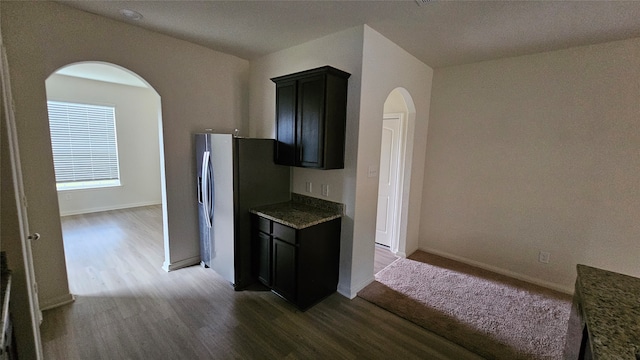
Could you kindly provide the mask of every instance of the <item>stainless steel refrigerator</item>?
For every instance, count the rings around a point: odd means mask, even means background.
[[[274,153],[275,139],[238,138],[230,134],[203,133],[195,135],[197,172],[198,204],[200,236],[201,265],[211,268],[233,285],[237,291],[255,282],[255,276],[252,272],[252,257],[250,211],[252,207],[287,201],[290,199],[290,172],[289,167],[274,164]]]

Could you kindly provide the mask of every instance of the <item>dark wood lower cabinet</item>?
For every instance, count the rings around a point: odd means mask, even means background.
[[[277,293],[294,303],[296,303],[297,294],[296,293],[296,275],[297,271],[296,246],[280,240],[274,237],[272,249],[273,249],[271,261],[272,261],[272,279],[271,288]]]
[[[337,290],[338,279],[341,219],[336,219],[325,222],[300,230],[294,229],[256,215],[252,215],[253,226],[254,248],[258,250],[255,256],[255,269],[259,280],[273,291],[304,311]]]
[[[257,237],[257,246],[256,248],[258,252],[257,261],[257,276],[260,281],[265,284],[269,286],[271,285],[271,254],[272,240],[270,235],[256,230],[255,233]]]

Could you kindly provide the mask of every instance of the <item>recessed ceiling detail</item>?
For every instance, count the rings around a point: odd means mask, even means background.
[[[483,61],[640,37],[640,1],[443,1],[415,0],[393,1],[202,1],[62,1],[58,1],[69,6],[162,33],[245,59],[251,60],[337,32],[365,24],[433,68]],[[135,11],[145,16],[143,20],[134,22],[120,13],[124,3],[135,7]],[[426,4],[417,11],[416,2]]]
[[[430,3],[433,0],[415,0],[418,5],[420,6],[424,6]]]
[[[133,10],[127,9],[121,9],[120,12],[121,15],[128,20],[137,21],[141,20],[144,17],[138,12]]]

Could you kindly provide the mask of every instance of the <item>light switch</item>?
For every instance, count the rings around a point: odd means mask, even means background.
[[[370,165],[368,168],[368,178],[374,178],[378,176],[378,167],[374,165]]]

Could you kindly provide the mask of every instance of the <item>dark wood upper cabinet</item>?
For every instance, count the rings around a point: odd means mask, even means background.
[[[344,160],[347,90],[348,80],[350,74],[329,66],[319,68],[278,77],[270,79],[276,84],[276,138],[275,163],[283,165],[324,169],[339,169],[344,168]]]

